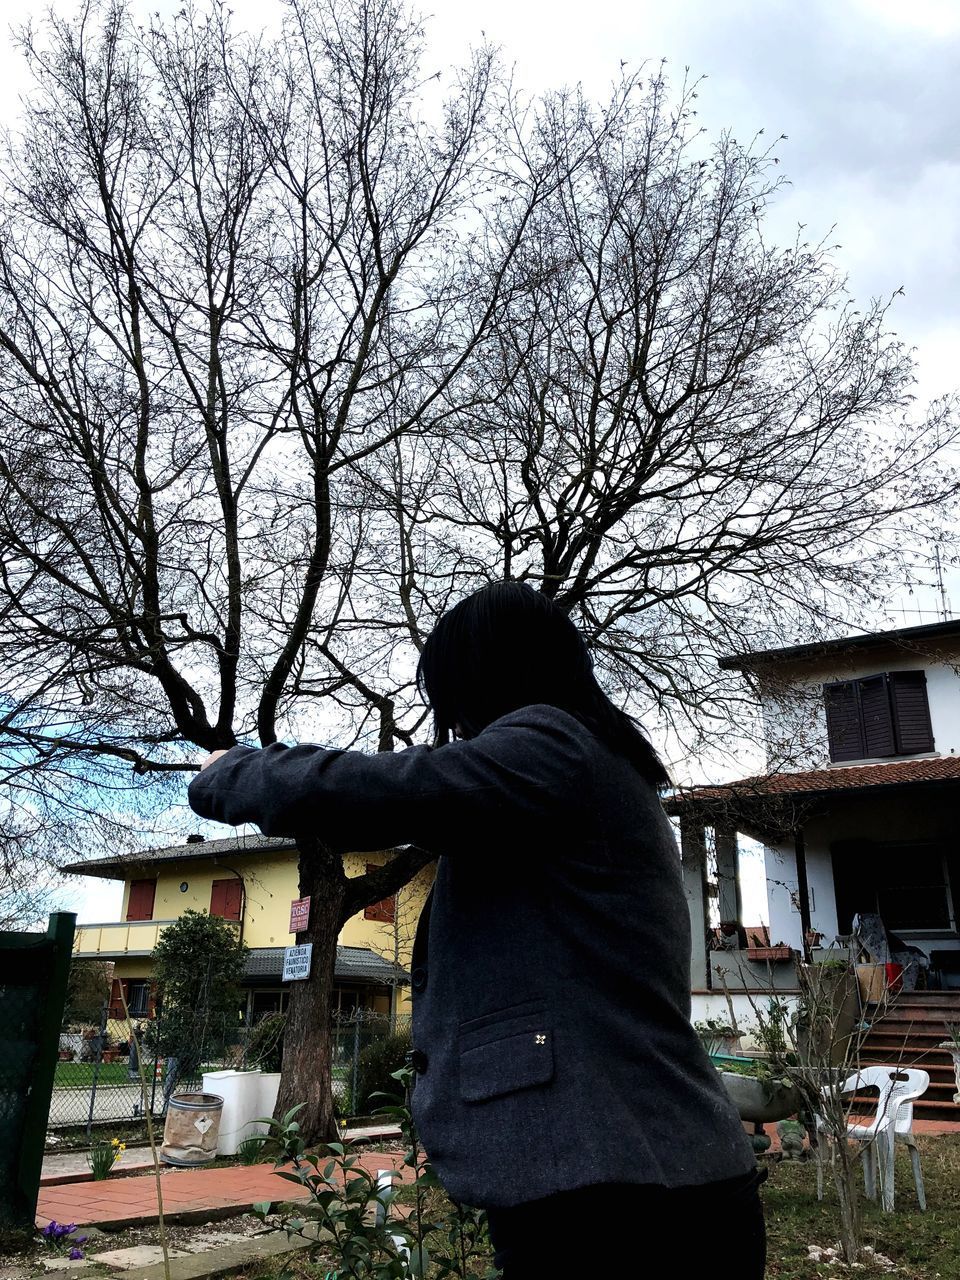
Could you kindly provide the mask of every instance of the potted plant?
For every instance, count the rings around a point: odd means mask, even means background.
[[[785,962],[792,961],[794,957],[793,948],[781,941],[771,946],[747,946],[747,959],[755,962]]]
[[[764,1124],[785,1119],[797,1113],[803,1105],[802,1097],[794,1085],[787,1079],[779,1077],[766,1059],[755,1059],[736,1064],[725,1065],[720,1071],[724,1086],[742,1119],[755,1124]]]
[[[948,1023],[945,1026],[949,1038],[939,1044],[938,1048],[945,1049],[951,1054],[954,1067],[956,1092],[953,1098],[954,1104],[960,1104],[960,1024]]]
[[[694,1029],[699,1036],[708,1054],[734,1056],[741,1052],[740,1035],[738,1030],[728,1023],[716,1018],[707,1018],[694,1023]]]

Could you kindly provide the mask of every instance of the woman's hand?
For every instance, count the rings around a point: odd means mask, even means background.
[[[227,753],[226,749],[221,749],[209,754],[200,764],[199,769],[201,773],[218,759]]]

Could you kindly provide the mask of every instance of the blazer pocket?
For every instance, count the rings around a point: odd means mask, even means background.
[[[478,1102],[550,1082],[554,1073],[553,1037],[551,1030],[541,1021],[537,1028],[517,1030],[515,1025],[498,1038],[475,1044],[461,1042],[459,1056],[461,1100],[468,1102]]]

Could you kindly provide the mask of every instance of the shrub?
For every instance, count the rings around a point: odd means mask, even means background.
[[[108,1002],[111,988],[111,966],[107,963],[89,959],[73,957],[70,966],[67,993],[63,1017],[64,1025],[83,1023],[99,1025],[102,1007]]]
[[[240,988],[248,952],[234,924],[216,916],[188,910],[165,928],[152,953],[154,977],[162,998],[160,1014],[155,1028],[161,1054],[181,1059],[181,1076],[190,1077],[214,1043],[221,1045],[235,1040],[242,1000]]]
[[[248,1065],[253,1065],[265,1072],[279,1072],[281,1068],[286,1017],[284,1013],[265,1014],[254,1026],[247,1049],[247,1057]]]
[[[357,1058],[356,1096],[352,1101],[355,1114],[362,1114],[369,1103],[370,1095],[376,1092],[395,1093],[398,1086],[392,1075],[406,1066],[406,1058],[412,1046],[411,1035],[409,1030],[386,1036],[373,1042],[362,1049]]]

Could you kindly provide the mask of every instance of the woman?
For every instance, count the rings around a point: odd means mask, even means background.
[[[203,816],[234,824],[255,821],[268,836],[312,831],[337,850],[373,851],[413,842],[439,855],[433,889],[418,926],[412,965],[415,1085],[411,1104],[424,1146],[452,1198],[487,1209],[496,1262],[508,1280],[548,1276],[640,1276],[662,1257],[672,1276],[694,1275],[721,1252],[730,1275],[762,1280],[765,1235],[753,1152],[729,1100],[689,1021],[690,932],[675,842],[657,795],[668,776],[642,732],[601,691],[578,629],[546,596],[518,583],[485,586],[444,615],[423,647],[417,681],[435,717],[436,745],[377,755],[302,747],[236,748],[211,758],[190,789],[190,804]],[[596,1245],[577,1244],[587,1225]]]

